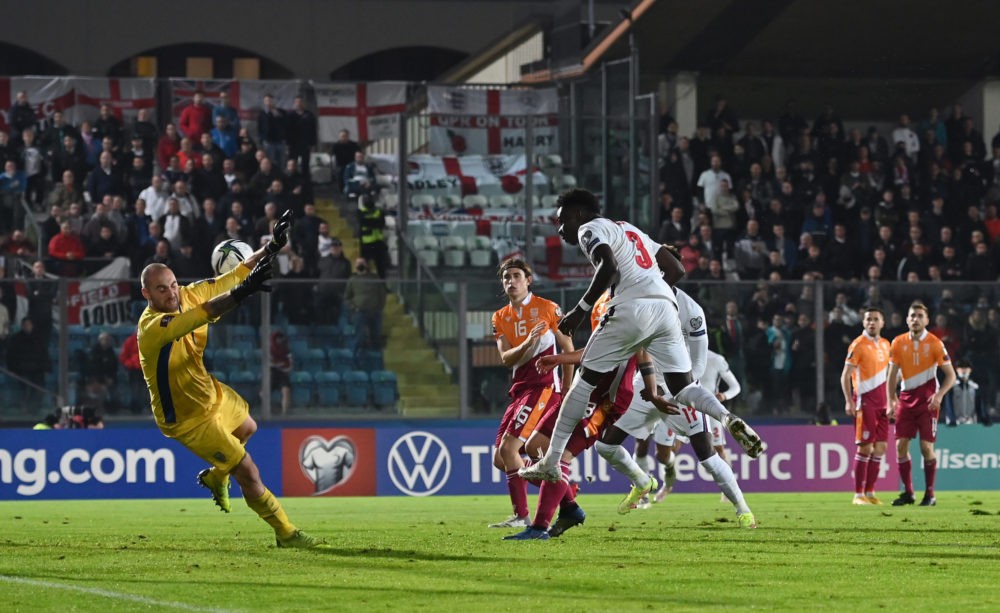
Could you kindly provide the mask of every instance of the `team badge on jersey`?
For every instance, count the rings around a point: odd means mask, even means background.
[[[167,327],[174,317],[173,315],[167,315],[163,317],[162,316],[160,326],[163,327]]]
[[[695,330],[700,329],[703,324],[703,319],[700,317],[692,317],[689,322],[690,327]]]

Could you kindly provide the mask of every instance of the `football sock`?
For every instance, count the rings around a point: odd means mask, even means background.
[[[930,497],[934,497],[934,489],[936,474],[937,459],[927,461],[926,459],[923,464],[926,484],[926,495]]]
[[[718,400],[715,396],[696,382],[692,382],[683,389],[675,396],[675,400],[679,403],[692,407],[706,415],[710,416],[724,423],[729,412]]]
[[[542,481],[538,479],[531,479],[526,481],[539,488],[542,482]],[[529,458],[524,459],[524,466],[529,467],[534,464],[534,461]]]
[[[882,456],[875,455],[873,454],[869,459],[867,470],[867,476],[864,491],[866,493],[874,493],[876,483],[879,477],[882,458]]]
[[[519,517],[527,517],[529,513],[527,501],[527,482],[518,475],[517,469],[506,472],[507,484],[514,513]]]
[[[595,387],[583,380],[581,376],[577,375],[574,380],[567,395],[563,398],[558,417],[550,441],[549,447],[542,462],[549,466],[556,466],[557,462],[561,459],[572,433],[585,414],[590,396]]]
[[[246,500],[247,505],[263,519],[267,523],[273,528],[278,537],[283,538],[287,538],[296,532],[296,528],[288,519],[280,503],[277,499],[269,490],[265,488],[265,493],[260,497],[254,500]]]
[[[898,468],[902,484],[906,493],[913,494],[912,475],[912,463],[909,457],[898,460]]]
[[[538,503],[532,527],[542,529],[547,529],[551,523],[553,515],[568,491],[569,464],[561,461],[560,468],[565,478],[557,482],[543,482],[540,488]]]
[[[746,503],[741,489],[730,466],[716,454],[699,463],[710,473],[722,492],[726,497],[735,507],[737,514],[748,513],[750,510]]]
[[[613,468],[627,477],[635,486],[644,488],[648,486],[650,482],[650,477],[634,460],[631,455],[620,445],[610,445],[597,440],[595,448],[598,452]]]
[[[641,456],[633,456],[636,462],[644,471],[648,473],[653,471],[654,465],[654,461],[652,455],[648,454]]]
[[[857,452],[854,461],[855,494],[863,494],[865,490],[865,486],[868,476],[869,456],[863,455]]]

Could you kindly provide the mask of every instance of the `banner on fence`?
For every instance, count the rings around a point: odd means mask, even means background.
[[[5,113],[0,115],[0,128],[8,131],[6,112],[14,103],[18,92],[24,91],[41,127],[57,111],[63,112],[65,123],[76,125],[85,120],[92,121],[98,117],[100,106],[108,104],[112,113],[121,121],[124,129],[134,119],[139,109],[148,109],[151,121],[155,120],[156,96],[156,83],[154,79],[144,78],[31,77],[0,77],[0,105]]]
[[[331,143],[336,141],[341,130],[347,130],[355,142],[364,143],[383,138],[392,138],[398,135],[398,114],[406,111],[407,83],[403,82],[335,83],[311,82],[314,92],[317,110],[320,142]]]
[[[123,324],[129,322],[129,303],[131,299],[130,264],[128,258],[118,257],[88,278],[69,282],[67,286],[67,296],[68,324],[81,325],[85,327]],[[59,321],[59,309],[57,305],[53,310],[54,320]]]
[[[534,152],[539,154],[556,152],[558,145],[557,135],[558,121],[558,94],[556,88],[540,89],[478,90],[439,86],[428,86],[428,108],[430,115],[430,152],[438,155],[491,154],[511,154],[525,151],[526,125],[531,120]]]
[[[253,139],[258,140],[257,129],[257,117],[263,106],[263,99],[266,94],[272,95],[276,107],[286,112],[292,109],[294,98],[301,93],[301,82],[297,80],[199,80],[173,78],[169,80],[171,100],[171,115],[174,122],[178,121],[181,111],[190,104],[195,93],[199,91],[204,94],[206,102],[215,105],[219,104],[219,94],[224,91],[229,93],[229,103],[237,110],[242,127],[246,128]]]
[[[412,155],[407,158],[408,166],[407,182],[412,193],[428,193],[432,195],[501,194],[517,195],[523,192],[528,172],[524,153],[515,155],[497,155],[489,156],[471,155],[458,157],[454,156]],[[531,174],[536,195],[549,192],[548,178],[536,168]]]
[[[498,495],[506,493],[505,475],[492,465],[495,425],[432,422],[419,426],[389,423],[375,427],[328,427],[261,428],[248,445],[271,490],[287,496],[401,495],[419,497],[438,495]],[[0,429],[0,499],[164,498],[205,496],[192,477],[205,466],[203,462],[154,429],[110,429],[98,430],[38,431]],[[751,461],[732,440],[726,447],[743,492],[839,492],[848,497],[853,493],[854,430],[849,426],[764,426],[757,429],[770,446],[760,458]],[[999,487],[1000,459],[991,429],[973,425],[939,431],[937,489],[939,498],[950,490],[990,490]],[[572,462],[571,480],[579,482],[584,493],[625,493],[630,485],[590,448]],[[676,460],[676,493],[718,492],[716,484],[694,456],[689,446],[683,447]],[[894,452],[883,462],[878,491],[897,491],[898,479]],[[924,489],[922,471],[913,471],[916,490]],[[914,442],[913,457],[919,453]]]

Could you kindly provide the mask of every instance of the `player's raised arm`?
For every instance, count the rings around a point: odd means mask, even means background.
[[[278,253],[288,242],[288,238],[293,222],[292,214],[291,210],[287,210],[278,220],[273,230],[273,238],[264,246],[257,250],[243,261],[243,265],[252,270],[260,261],[264,256],[272,256]]]
[[[663,273],[664,279],[670,286],[674,286],[686,273],[686,272],[679,258],[675,248],[667,245],[662,245],[655,255],[658,266]]]

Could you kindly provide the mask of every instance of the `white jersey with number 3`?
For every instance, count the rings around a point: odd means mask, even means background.
[[[608,306],[614,306],[639,298],[662,298],[677,304],[676,296],[663,278],[656,261],[656,254],[662,246],[641,230],[627,222],[616,222],[606,218],[598,217],[580,226],[578,233],[579,245],[592,264],[596,265],[593,259],[594,248],[603,243],[610,247],[618,269],[618,277],[612,281],[612,297]]]

